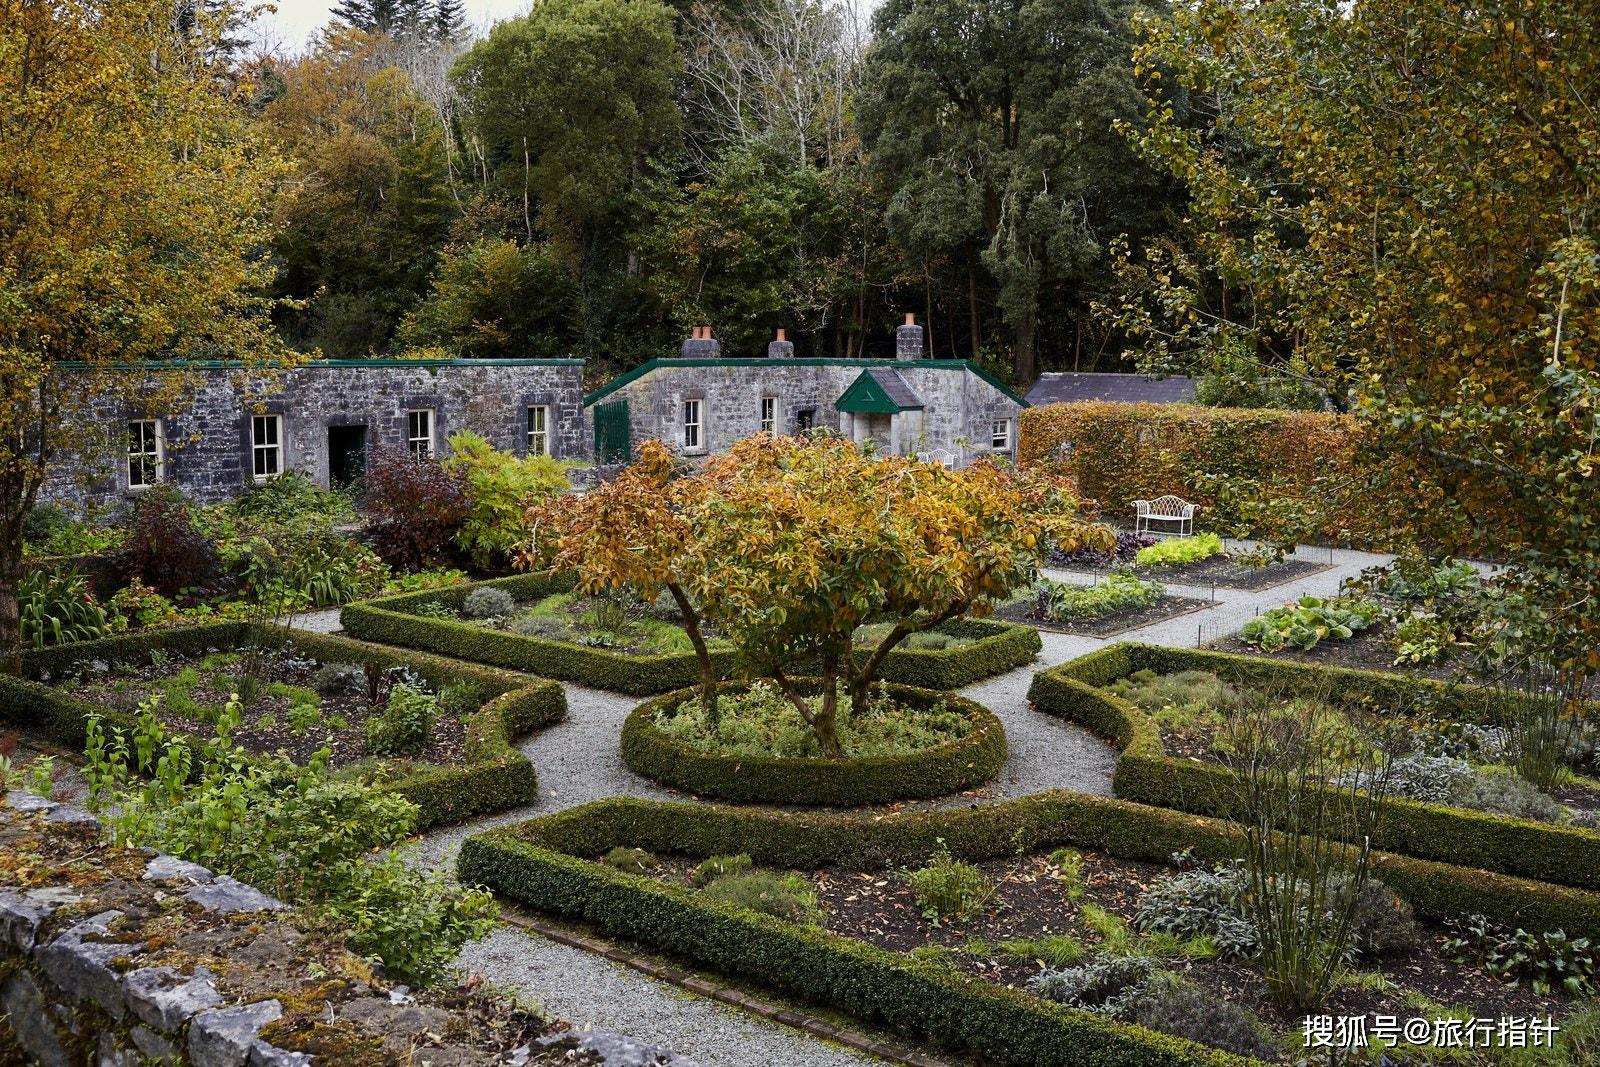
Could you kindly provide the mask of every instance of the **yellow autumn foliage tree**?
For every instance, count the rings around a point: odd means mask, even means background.
[[[121,445],[122,421],[107,425],[91,416],[91,397],[132,414],[159,414],[182,399],[186,377],[154,366],[176,358],[229,358],[256,369],[285,359],[269,321],[267,246],[271,197],[284,169],[246,120],[234,97],[241,90],[212,59],[221,24],[207,19],[183,32],[174,27],[173,6],[164,0],[0,0],[0,658],[14,663],[18,640],[17,588],[23,519],[54,462]]]

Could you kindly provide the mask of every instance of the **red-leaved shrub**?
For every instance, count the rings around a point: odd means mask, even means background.
[[[443,555],[468,514],[469,505],[460,479],[447,472],[436,459],[418,456],[402,449],[376,450],[370,457],[362,488],[363,508],[373,549],[391,566],[415,570]]]
[[[220,560],[215,542],[196,525],[191,503],[172,485],[161,485],[141,496],[135,506],[132,523],[121,558],[121,566],[126,577],[137,578],[166,597],[172,597],[182,589],[203,590],[218,576]]]

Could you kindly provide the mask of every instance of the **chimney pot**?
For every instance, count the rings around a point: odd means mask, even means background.
[[[680,348],[680,356],[684,358],[718,358],[720,354],[720,343],[711,337],[711,326],[696,326],[691,328],[691,336],[683,342]]]
[[[913,313],[907,313],[905,316],[905,320],[904,325],[910,326],[915,324],[915,318]]]
[[[786,330],[781,328],[776,330],[776,339],[769,343],[767,347],[767,358],[772,359],[792,358],[794,354],[794,345],[786,339]]]
[[[783,328],[778,328],[776,332],[776,340],[781,342],[786,340],[786,330]]]

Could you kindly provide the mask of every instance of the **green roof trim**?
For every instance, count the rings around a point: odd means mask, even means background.
[[[970,371],[1022,407],[1032,406],[992,375],[970,360],[924,359],[903,362],[885,358],[801,357],[786,359],[750,358],[698,358],[656,357],[625,373],[583,397],[586,407],[639,379],[651,371],[661,367],[685,366],[704,367],[733,366],[768,366],[776,363],[807,366],[886,367],[897,369],[918,369],[965,370]]]
[[[435,359],[374,358],[369,359],[314,360],[286,365],[268,363],[248,368],[265,373],[309,369],[480,367],[554,366],[583,366],[586,361],[580,358]],[[238,370],[247,366],[240,360],[175,360],[153,360],[124,366],[149,371],[215,369]],[[81,361],[61,361],[53,365],[64,370],[84,370],[89,366]]]
[[[919,410],[923,408],[922,403],[912,404],[897,401],[873,375],[873,368],[866,368],[834,403],[837,411],[857,414],[895,414],[908,410]]]

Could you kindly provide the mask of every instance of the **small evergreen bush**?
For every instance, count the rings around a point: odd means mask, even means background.
[[[602,862],[619,870],[635,874],[644,874],[657,866],[657,861],[651,853],[643,849],[618,846],[609,850],[602,858]]]
[[[472,590],[462,602],[461,613],[464,617],[479,620],[508,617],[516,611],[516,604],[512,595],[504,590],[490,586],[485,586]]]
[[[374,754],[383,755],[411,753],[425,749],[430,742],[431,732],[438,713],[438,698],[414,685],[401,682],[390,688],[384,711],[367,722],[368,747]]]
[[[814,893],[804,878],[795,874],[780,875],[770,871],[747,870],[721,876],[708,883],[702,891],[709,897],[792,922],[813,925],[820,923],[821,915]]]

